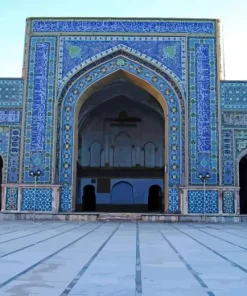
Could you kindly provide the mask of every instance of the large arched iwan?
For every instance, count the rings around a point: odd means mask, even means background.
[[[168,169],[164,179],[165,207],[165,211],[171,209],[178,211],[178,188],[180,184],[181,173],[185,173],[185,113],[184,98],[179,88],[170,77],[167,73],[143,60],[136,61],[136,56],[132,59],[121,51],[120,55],[105,57],[90,68],[87,66],[80,70],[69,80],[60,93],[57,106],[57,135],[56,181],[62,186],[61,191],[61,211],[69,211],[74,210],[75,206],[76,174],[76,165],[78,150],[77,133],[78,135],[78,117],[80,108],[86,100],[91,94],[115,80],[122,77],[144,89],[150,93],[160,104],[164,112],[165,123],[164,134],[165,148],[164,155],[165,163]],[[174,195],[177,195],[177,206],[170,205],[169,195],[172,196],[172,201],[174,204]]]

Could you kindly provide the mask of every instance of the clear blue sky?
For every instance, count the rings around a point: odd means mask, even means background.
[[[168,17],[185,18],[217,18],[221,19],[224,31],[225,73],[225,79],[242,80],[247,80],[247,19],[246,15],[247,9],[247,0],[161,0],[57,0],[1,0],[0,11],[0,77],[20,77],[23,58],[25,23],[26,17],[160,17],[164,18]]]

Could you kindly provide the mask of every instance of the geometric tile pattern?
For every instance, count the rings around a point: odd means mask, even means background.
[[[236,109],[234,110],[241,109],[239,110],[247,109],[247,82],[241,81],[221,81],[221,105],[222,109]]]
[[[47,20],[32,20],[31,32],[87,32],[92,34],[92,32],[100,32],[105,33],[109,32],[136,33],[194,33],[211,34],[215,34],[215,21],[211,20],[140,20],[132,20],[100,19],[80,20],[76,19],[58,20],[53,20],[51,19]]]
[[[222,129],[222,179],[222,184],[228,186],[233,186],[234,184],[234,167],[233,140],[233,130],[229,129]]]
[[[6,202],[6,210],[17,210],[18,208],[18,188],[7,187]]]
[[[71,211],[71,187],[62,187],[61,198],[60,210],[63,212]]]
[[[235,172],[238,166],[238,163],[245,152],[247,148],[247,82],[241,81],[221,81],[221,107],[222,111],[221,115],[222,123],[222,158],[223,170],[222,181],[223,185],[234,185],[235,179],[237,183],[239,182],[236,179],[239,171]]]
[[[22,115],[22,110],[20,109],[4,108],[0,108],[0,125],[21,125]]]
[[[179,194],[178,189],[174,188],[169,188],[169,212],[174,213],[178,212],[179,208]]]
[[[22,107],[23,97],[24,84],[24,80],[23,79],[9,78],[0,78],[0,106],[17,107]]]
[[[75,74],[77,70],[92,62],[100,56],[107,55],[115,48],[118,49],[121,47],[132,52],[136,51],[140,55],[144,55],[148,56],[150,60],[155,61],[162,64],[164,68],[177,83],[183,88],[184,92],[186,91],[186,60],[185,37],[139,37],[111,36],[113,37],[105,36],[95,36],[93,39],[89,36],[76,36],[74,37],[71,36],[67,37],[60,37],[59,41],[58,74],[58,87],[74,74]]]
[[[20,145],[21,135],[21,131],[20,127],[12,127],[14,126],[10,127],[10,139],[9,143],[8,162],[8,175],[7,182],[10,183],[18,183],[19,179],[19,174],[20,154]]]
[[[234,191],[226,190],[227,191],[223,191],[223,213],[227,213],[231,214],[235,213],[235,193]]]
[[[239,157],[247,148],[247,129],[236,129],[234,130],[235,154],[235,158],[237,162]],[[242,156],[244,156],[243,154]]]
[[[218,119],[217,80],[217,64],[216,45],[215,38],[189,38],[189,50],[188,54],[189,58],[189,139],[189,183],[193,185],[203,185],[198,177],[199,174],[209,172],[210,176],[208,183],[210,185],[218,185],[218,177]]]
[[[8,154],[9,138],[10,136],[9,131],[9,127],[7,126],[4,127],[0,126],[0,156],[2,157],[3,161],[3,173],[2,182],[5,183],[7,182],[8,166]]]
[[[21,209],[27,211],[38,211],[52,211],[52,189],[47,189],[39,188],[33,189],[35,188],[24,188],[22,191],[22,202]]]
[[[24,183],[32,183],[34,182],[33,178],[29,176],[29,171],[42,167],[42,175],[37,182],[42,183],[51,183],[51,175],[53,136],[53,118],[55,94],[54,92],[55,88],[55,72],[56,50],[56,37],[32,37],[31,39],[28,76],[28,89],[26,105],[25,130],[24,134],[25,140],[24,150],[23,154],[24,158],[23,170],[23,174],[22,178]]]
[[[188,213],[204,213],[204,190],[189,190],[188,193]],[[216,190],[205,190],[205,213],[218,213],[218,191]]]
[[[180,117],[184,118],[184,110],[182,109],[182,117],[181,115],[179,109],[184,107],[183,99],[181,95],[175,93],[173,89],[162,76],[158,76],[155,72],[146,67],[144,67],[137,63],[133,60],[125,57],[121,51],[121,55],[118,55],[114,58],[110,56],[111,58],[109,62],[97,63],[97,67],[83,75],[73,84],[69,83],[70,86],[69,91],[63,91],[59,100],[59,109],[62,104],[64,109],[58,110],[58,119],[62,120],[58,125],[58,133],[60,130],[60,126],[62,127],[61,142],[61,165],[59,170],[60,172],[60,184],[67,186],[71,186],[72,182],[73,152],[73,141],[74,111],[75,105],[80,95],[86,88],[102,78],[107,76],[120,69],[136,75],[150,83],[161,92],[165,94],[165,98],[167,103],[169,112],[168,113],[169,144],[169,161],[168,165],[169,171],[169,186],[180,185]],[[60,143],[58,142],[57,147],[59,152],[60,147]],[[63,93],[67,93],[65,98],[63,101]],[[61,138],[58,135],[58,141]],[[61,202],[63,204],[63,196]]]

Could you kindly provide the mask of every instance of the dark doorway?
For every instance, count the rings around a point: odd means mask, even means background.
[[[148,211],[153,212],[161,212],[162,210],[162,190],[160,186],[158,185],[153,185],[149,188],[148,205]]]
[[[247,155],[240,160],[239,167],[239,177],[240,195],[240,214],[247,214]]]
[[[2,186],[3,172],[3,160],[1,156],[0,157],[0,211],[1,209],[2,195]]]
[[[90,185],[86,185],[84,188],[83,193],[83,211],[95,211],[96,209],[96,199],[95,190],[94,186]]]

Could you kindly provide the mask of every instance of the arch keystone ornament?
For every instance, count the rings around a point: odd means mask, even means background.
[[[78,133],[78,114],[83,104],[91,94],[101,87],[107,85],[118,77],[123,77],[135,84],[146,90],[155,97],[160,104],[164,113],[165,129],[165,149],[164,153],[165,157],[165,163],[168,169],[164,179],[165,197],[165,210],[175,212],[179,210],[179,198],[178,187],[180,186],[181,174],[185,172],[185,107],[184,98],[180,89],[170,76],[159,68],[151,64],[148,60],[139,58],[121,50],[113,53],[86,66],[79,70],[75,75],[70,78],[61,91],[58,99],[57,110],[57,140],[56,181],[62,186],[60,203],[61,207],[61,211],[71,211],[75,209],[76,171],[76,163],[78,151],[77,135]]]

